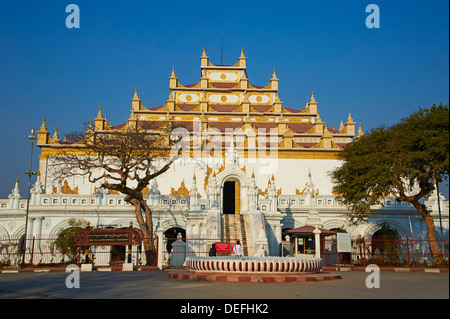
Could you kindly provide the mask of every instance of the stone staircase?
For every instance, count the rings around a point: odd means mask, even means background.
[[[251,235],[249,227],[248,216],[243,214],[222,214],[222,242],[236,243],[239,239],[243,248],[243,256],[253,256],[253,252],[251,239]]]

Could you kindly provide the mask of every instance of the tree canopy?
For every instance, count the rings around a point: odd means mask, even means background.
[[[100,183],[100,188],[117,191],[125,195],[124,200],[134,206],[136,219],[144,236],[143,240],[147,263],[153,263],[155,256],[155,250],[153,230],[152,212],[143,195],[143,191],[149,184],[151,180],[166,172],[178,157],[177,147],[174,152],[170,149],[180,139],[175,133],[172,137],[170,125],[153,134],[130,126],[121,131],[115,130],[110,132],[100,131],[95,131],[91,122],[86,132],[72,133],[71,137],[75,142],[69,147],[61,149],[57,155],[52,157],[50,164],[52,175],[55,179],[59,179],[76,176],[84,176],[92,183]],[[160,159],[165,163],[162,167],[157,163]]]
[[[433,256],[438,259],[440,250],[436,243],[434,224],[429,212],[421,200],[432,192],[435,188],[435,183],[448,179],[449,167],[449,107],[442,104],[425,109],[420,109],[398,123],[390,127],[381,126],[372,130],[344,149],[340,156],[344,164],[331,173],[335,192],[341,194],[341,201],[351,209],[351,220],[356,223],[363,221],[372,213],[371,206],[382,203],[387,196],[395,197],[396,201],[403,201],[411,203],[416,209],[427,225],[427,234]]]

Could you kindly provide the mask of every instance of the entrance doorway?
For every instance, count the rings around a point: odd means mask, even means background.
[[[115,246],[111,246],[111,251],[110,249],[111,256],[111,258],[110,265],[117,264],[118,267],[120,263],[121,264],[125,262],[126,248],[126,246],[124,245],[113,245]]]
[[[172,249],[172,245],[177,239],[178,234],[181,233],[182,239],[184,242],[186,239],[186,232],[184,229],[176,227],[174,227],[165,231],[164,234],[167,241],[166,244],[166,251],[169,253],[171,253]]]
[[[223,193],[223,214],[240,214],[240,186],[238,181],[231,179],[224,182]]]
[[[399,247],[398,241],[399,237],[397,231],[386,224],[381,224],[382,227],[372,235],[372,255],[385,255],[388,257],[392,258],[396,257],[396,253]]]

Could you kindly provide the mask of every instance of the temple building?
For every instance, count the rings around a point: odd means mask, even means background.
[[[169,95],[163,106],[145,106],[136,89],[131,100],[130,116],[119,126],[108,122],[104,108],[94,109],[89,129],[98,132],[120,131],[129,128],[158,133],[168,122],[173,128],[173,133],[183,137],[178,145],[182,155],[165,173],[153,180],[143,193],[153,213],[155,233],[163,234],[167,238],[175,238],[180,232],[186,243],[186,254],[206,254],[211,242],[243,242],[245,256],[267,255],[280,256],[284,231],[310,225],[330,230],[346,231],[354,236],[372,236],[386,224],[400,237],[426,238],[426,227],[413,206],[387,199],[384,206],[375,207],[378,213],[370,217],[364,225],[352,226],[347,221],[348,209],[340,203],[328,173],[341,164],[337,156],[349,144],[363,135],[363,131],[350,114],[344,114],[341,123],[324,123],[319,112],[319,98],[308,90],[303,106],[286,106],[278,89],[279,80],[274,70],[271,78],[262,86],[253,84],[248,77],[247,60],[243,50],[234,65],[213,65],[204,49],[200,59],[200,78],[197,83],[183,84],[173,69],[169,78]],[[31,191],[28,231],[28,236],[55,238],[60,229],[67,228],[70,218],[82,218],[97,227],[127,226],[131,220],[137,225],[133,206],[124,201],[124,195],[104,189],[82,177],[71,177],[64,180],[55,180],[51,175],[51,160],[61,148],[77,147],[75,143],[60,135],[57,129],[51,131],[45,117],[38,132],[37,143],[40,149],[39,176]],[[26,194],[19,194],[17,182],[8,199],[0,200],[0,238],[23,237],[25,229]],[[437,194],[433,194],[427,201],[438,226]],[[445,228],[448,229],[448,202],[442,197],[441,202]],[[39,241],[40,248],[45,245],[45,241]]]

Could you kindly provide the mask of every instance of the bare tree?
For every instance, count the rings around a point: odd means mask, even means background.
[[[125,195],[124,200],[134,206],[136,218],[144,238],[143,242],[146,255],[147,263],[153,263],[155,255],[155,248],[153,238],[153,232],[152,211],[144,199],[143,192],[151,180],[167,171],[178,157],[178,153],[171,155],[171,147],[178,142],[170,137],[171,124],[167,122],[157,130],[148,131],[135,126],[125,126],[122,130],[95,131],[91,122],[85,132],[69,134],[70,138],[76,142],[62,149],[52,159],[50,166],[52,174],[56,179],[78,176],[86,176],[90,183],[100,182],[102,188],[120,192]],[[157,162],[162,160],[165,165],[159,168]]]

